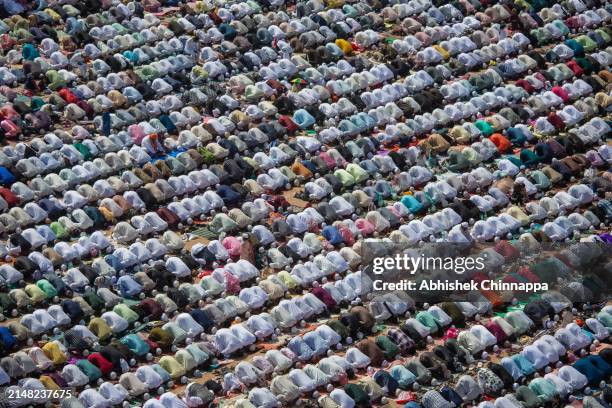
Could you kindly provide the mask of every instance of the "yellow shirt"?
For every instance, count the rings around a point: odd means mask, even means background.
[[[67,362],[67,357],[62,351],[57,341],[46,343],[42,348],[43,351],[47,356],[55,365],[59,365],[63,364]]]
[[[347,41],[343,39],[336,39],[335,43],[342,51],[345,55],[349,55],[352,54],[353,50],[351,44]]]
[[[448,60],[450,57],[450,55],[447,50],[446,50],[441,46],[437,44],[432,46],[432,47],[442,55],[443,59]]]

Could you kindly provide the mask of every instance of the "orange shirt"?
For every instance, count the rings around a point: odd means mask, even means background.
[[[503,153],[508,151],[512,149],[512,144],[506,137],[501,134],[497,133],[491,135],[489,139],[495,144],[499,152]]]

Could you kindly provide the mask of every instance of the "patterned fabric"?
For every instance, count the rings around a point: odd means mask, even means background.
[[[414,348],[415,345],[411,338],[407,336],[404,332],[399,329],[388,329],[387,334],[388,338],[395,343],[403,354],[407,353]]]

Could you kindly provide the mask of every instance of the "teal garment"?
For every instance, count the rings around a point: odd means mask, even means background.
[[[162,115],[158,118],[162,124],[166,129],[169,133],[173,133],[177,131],[176,125],[174,123],[171,118],[167,115]]]
[[[37,58],[40,57],[40,54],[34,45],[30,44],[25,44],[22,49],[22,55],[24,60],[32,61]]]
[[[606,312],[602,311],[603,312],[598,313],[597,318],[605,327],[609,329],[609,331],[612,331],[612,315]]]
[[[520,146],[524,144],[527,140],[527,138],[521,129],[513,127],[506,129],[506,137],[516,146]]]
[[[238,34],[236,30],[230,25],[226,23],[223,23],[219,25],[218,29],[223,35],[225,40],[229,41],[233,41],[234,39],[237,35]]]
[[[581,35],[576,38],[576,40],[583,48],[585,52],[589,53],[594,52],[597,48],[597,43],[588,36],[586,35]]]
[[[533,272],[535,274],[539,277],[541,281],[551,283],[556,282],[559,277],[565,277],[569,275],[570,271],[567,265],[562,262],[559,258],[554,257],[550,257],[545,260],[534,264],[530,268]]]
[[[512,277],[519,282],[521,282],[528,283],[529,281],[528,279],[517,273],[511,273],[508,275]]]
[[[375,341],[376,345],[384,352],[385,357],[388,361],[392,361],[396,359],[399,354],[401,353],[399,348],[389,337],[385,336],[378,336]]]
[[[315,124],[316,122],[315,118],[307,111],[303,109],[300,109],[295,112],[293,116],[293,120],[301,129],[305,129],[309,128]]]
[[[525,377],[526,376],[530,375],[535,372],[535,368],[534,366],[530,361],[520,354],[518,354],[511,357],[511,358],[519,368]]]
[[[364,131],[368,129],[368,124],[363,116],[358,115],[354,115],[350,117],[351,122],[361,131]]]
[[[30,108],[35,112],[41,109],[46,103],[44,100],[38,97],[34,97],[31,99]]]
[[[566,26],[562,20],[556,20],[552,22],[553,25],[561,31],[563,36],[565,36],[569,34],[570,32],[569,28]]]
[[[345,4],[342,8],[343,13],[348,17],[355,18],[357,18],[359,15],[358,11],[351,5]]]
[[[391,367],[390,372],[391,377],[397,381],[400,388],[405,390],[410,388],[409,387],[417,380],[414,374],[401,364]]]
[[[593,333],[587,330],[583,329],[581,329],[581,332],[589,338],[591,343],[596,339]]]
[[[536,170],[531,173],[531,177],[534,184],[539,190],[547,190],[550,188],[551,184],[550,180],[543,172],[539,170]]]
[[[358,132],[358,128],[351,122],[348,120],[344,119],[340,122],[339,129],[340,131],[344,133],[351,134]]]
[[[90,382],[96,381],[102,377],[102,373],[100,369],[87,360],[86,359],[82,359],[77,361],[75,365],[89,378]]]
[[[544,0],[533,0],[529,1],[529,3],[531,6],[536,12],[548,6],[547,2]]]
[[[539,163],[539,159],[538,157],[532,150],[528,149],[523,149],[520,154],[520,160],[527,166],[534,166],[538,164]]]
[[[418,321],[425,326],[430,330],[430,333],[434,333],[437,332],[439,328],[432,314],[426,311],[421,311],[423,312],[419,312],[416,316],[416,320]]]
[[[524,163],[517,157],[513,155],[511,155],[503,157],[508,160],[516,166],[520,168],[522,166],[524,166]]]
[[[575,57],[580,57],[584,56],[584,50],[583,46],[574,39],[569,39],[565,41],[565,45],[569,47],[574,53]]]
[[[123,337],[120,342],[125,345],[135,354],[139,356],[143,356],[147,354],[150,350],[149,346],[141,337],[136,334],[130,334]]]
[[[365,123],[366,128],[370,129],[376,126],[378,123],[373,117],[364,112],[360,112],[355,116],[359,116],[360,119],[364,121],[362,122]]]
[[[42,279],[38,281],[37,280],[36,284],[45,294],[47,299],[50,299],[58,295],[57,289],[47,280],[46,279]]]
[[[558,392],[554,384],[550,380],[540,377],[539,378],[535,378],[530,382],[528,386],[538,397],[542,402],[552,401],[558,394]]]
[[[138,54],[128,50],[123,53],[123,56],[128,59],[128,60],[134,64],[136,64],[139,62],[139,58]]]
[[[415,214],[421,212],[424,208],[423,206],[414,196],[410,195],[405,195],[401,198],[400,202],[413,214]]]
[[[481,132],[485,137],[490,137],[493,133],[493,129],[491,125],[485,121],[481,120],[477,120],[474,124]]]

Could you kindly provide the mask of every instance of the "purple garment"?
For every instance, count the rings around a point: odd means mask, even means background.
[[[604,234],[600,234],[599,236],[604,242],[608,244],[612,244],[612,235],[609,233],[602,233]]]
[[[64,379],[58,372],[55,372],[48,375],[55,381],[55,383],[61,388],[67,388],[68,386],[67,382]]]

